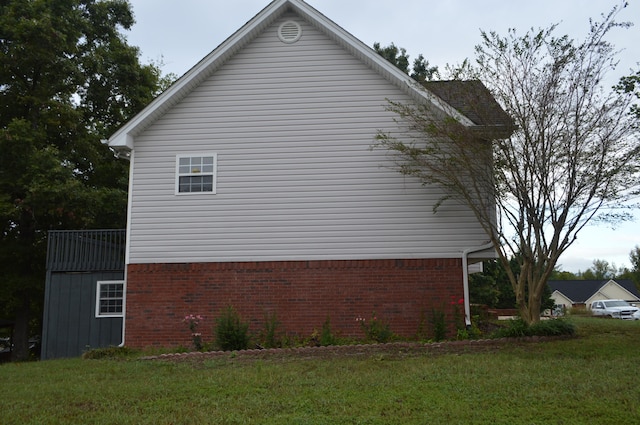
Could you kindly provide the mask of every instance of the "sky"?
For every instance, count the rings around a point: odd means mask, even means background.
[[[623,2],[616,0],[539,0],[535,1],[493,0],[306,0],[309,4],[369,46],[378,41],[384,46],[391,44],[405,48],[411,59],[421,54],[432,64],[444,69],[446,64],[456,64],[474,56],[474,46],[481,43],[481,30],[505,34],[510,27],[516,29],[518,34],[523,34],[531,28],[545,28],[552,24],[558,24],[557,33],[581,40],[588,33],[590,17],[596,20]],[[162,72],[181,76],[270,3],[266,0],[130,0],[137,24],[125,34],[129,43],[140,48],[142,62],[163,63]],[[574,272],[583,271],[590,267],[595,259],[605,260],[619,267],[630,265],[629,254],[636,245],[640,245],[640,212],[634,221],[624,223],[612,228],[606,225],[590,225],[578,234],[578,239],[560,259],[559,269]],[[640,60],[640,0],[630,0],[617,16],[618,21],[636,23],[630,29],[614,28],[608,39],[620,50],[618,67],[610,76],[613,85],[620,76],[632,74],[631,69],[638,69]]]

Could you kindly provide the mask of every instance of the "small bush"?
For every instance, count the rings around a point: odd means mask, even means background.
[[[330,320],[328,316],[323,324],[321,332],[319,338],[319,345],[323,346],[338,345],[338,338],[334,335],[331,329]]]
[[[431,323],[433,327],[434,339],[436,341],[442,341],[446,339],[447,335],[447,330],[445,314],[442,310],[432,310]]]
[[[479,322],[479,318],[475,317],[472,321],[470,328],[458,329],[457,334],[457,339],[460,340],[474,339],[478,339],[482,337],[482,332],[477,323]]]
[[[530,326],[521,319],[520,318],[509,321],[507,326],[495,332],[492,336],[495,338],[505,338],[531,336],[543,336],[574,335],[576,331],[575,326],[569,321],[562,319],[558,319],[544,320]]]
[[[531,336],[530,332],[529,327],[521,318],[516,318],[516,319],[507,321],[505,322],[506,326],[501,328],[494,332],[493,337],[498,338],[513,338],[527,336]]]
[[[283,343],[279,330],[280,325],[281,325],[277,317],[276,313],[272,313],[265,316],[265,324],[264,329],[261,335],[261,340],[263,348],[278,348],[282,347]]]
[[[248,323],[243,323],[238,313],[229,305],[224,311],[221,316],[216,319],[216,325],[214,333],[216,337],[216,344],[219,349],[226,351],[240,350],[247,349],[249,344]]]
[[[575,335],[576,331],[575,325],[567,320],[559,319],[554,319],[550,320],[544,320],[537,323],[531,326],[532,335],[543,336],[547,336],[566,335],[571,336]]]
[[[391,340],[394,335],[390,328],[388,324],[377,318],[377,317],[374,311],[371,318],[368,323],[365,318],[357,318],[356,320],[360,323],[361,327],[364,331],[366,340],[370,342],[385,343]]]

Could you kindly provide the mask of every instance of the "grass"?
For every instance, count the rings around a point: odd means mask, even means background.
[[[636,375],[640,367],[640,323],[577,317],[578,338],[539,343],[507,345],[498,352],[422,356],[399,359],[377,355],[366,358],[352,358],[236,361],[232,357],[195,363],[177,363],[135,360],[90,360],[74,359],[0,365],[1,392],[0,403],[0,424],[368,424],[570,424],[597,423],[601,424],[640,423],[640,395]]]

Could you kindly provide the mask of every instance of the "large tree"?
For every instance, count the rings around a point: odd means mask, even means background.
[[[619,208],[638,193],[640,164],[638,134],[630,108],[633,98],[633,90],[616,90],[605,86],[609,72],[615,67],[617,51],[605,38],[613,28],[628,26],[614,21],[618,9],[614,8],[600,23],[592,21],[590,30],[583,42],[577,42],[567,36],[556,36],[556,25],[519,35],[512,29],[503,37],[494,32],[482,32],[482,43],[476,47],[476,73],[502,107],[514,120],[514,130],[508,138],[503,135],[492,141],[491,133],[479,133],[469,126],[450,118],[445,118],[433,106],[389,102],[389,109],[399,115],[401,124],[395,131],[379,132],[376,143],[394,155],[400,172],[415,176],[426,184],[440,185],[445,192],[441,202],[461,202],[471,208],[493,245],[512,285],[522,319],[531,324],[538,321],[543,292],[560,256],[570,246],[587,223],[594,220],[615,221],[628,216]],[[496,110],[484,108],[487,103],[470,91],[468,98],[458,90],[449,96],[477,122],[491,123]],[[509,258],[518,252],[516,268],[510,264]]]
[[[439,75],[438,66],[431,66],[421,53],[413,62],[410,70],[409,66],[410,60],[405,48],[399,47],[392,43],[388,46],[383,47],[377,42],[372,46],[376,52],[418,82],[430,81],[436,79]]]
[[[126,163],[115,160],[112,152],[100,142],[128,118],[147,104],[157,92],[161,78],[157,65],[141,65],[137,48],[128,45],[121,32],[135,23],[129,3],[122,0],[8,0],[0,2],[0,160],[0,315],[15,320],[14,357],[20,359],[27,357],[27,339],[34,331],[29,329],[30,324],[38,324],[42,307],[47,230],[56,229],[111,228],[125,226],[127,179]]]

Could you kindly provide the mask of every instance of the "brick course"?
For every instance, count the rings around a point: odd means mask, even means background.
[[[186,314],[199,314],[205,317],[199,329],[205,341],[212,341],[214,319],[229,305],[233,306],[250,326],[250,331],[259,332],[264,326],[267,314],[275,314],[281,324],[280,329],[290,334],[308,336],[329,318],[333,330],[340,335],[362,337],[363,333],[355,319],[360,316],[368,320],[374,312],[381,319],[389,323],[392,332],[407,337],[415,336],[422,320],[427,327],[433,310],[446,312],[449,329],[453,333],[454,310],[462,306],[453,306],[463,295],[461,259],[413,259],[408,260],[288,261],[282,262],[202,263],[170,264],[130,264],[127,269],[126,326],[125,345],[136,347],[190,345],[190,333],[182,320]]]

